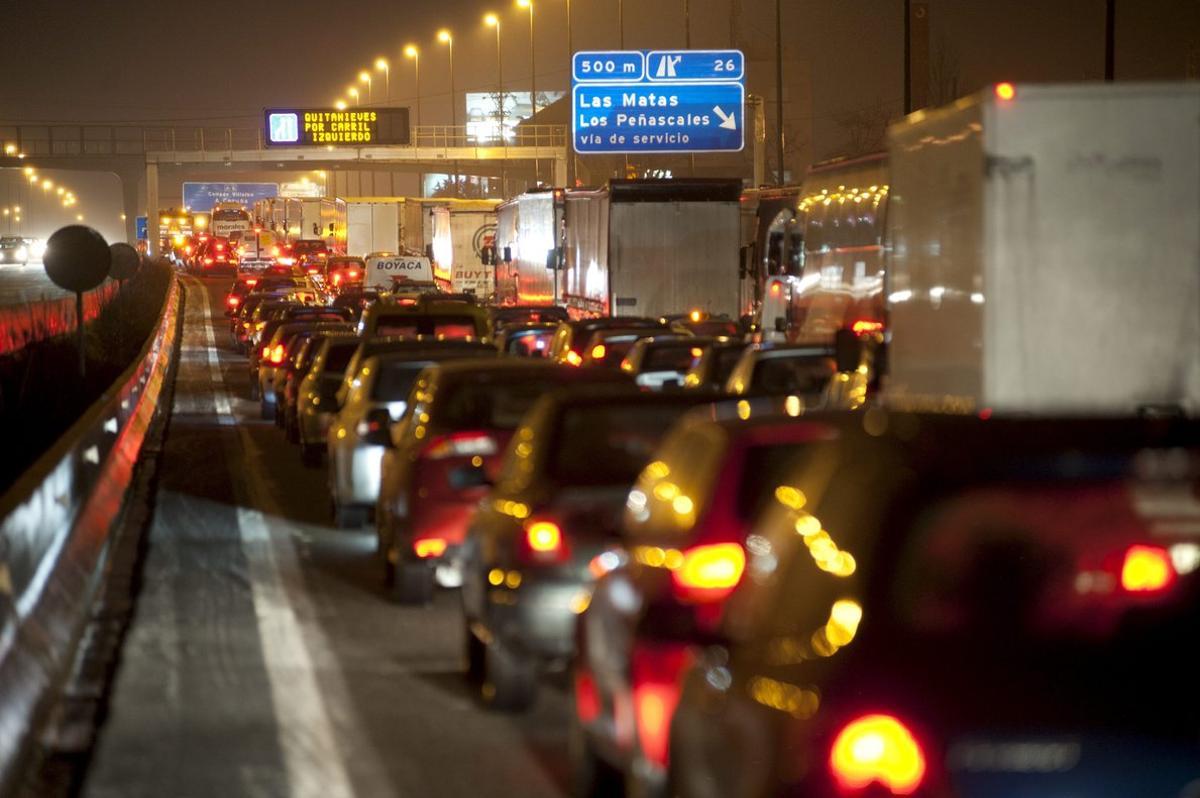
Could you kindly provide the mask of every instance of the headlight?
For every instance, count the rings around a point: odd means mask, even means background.
[[[28,256],[27,248],[21,247],[16,250],[16,255],[15,260],[26,260]]]

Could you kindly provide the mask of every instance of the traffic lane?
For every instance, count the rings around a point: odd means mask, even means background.
[[[293,794],[318,786],[314,794],[479,795],[562,795],[566,781],[566,700],[562,690],[547,690],[531,715],[518,717],[487,714],[475,703],[462,678],[461,616],[456,593],[441,593],[431,608],[397,608],[383,598],[371,531],[349,533],[329,527],[325,470],[302,468],[297,452],[269,422],[257,421],[257,403],[248,401],[246,360],[228,351],[227,324],[220,312],[227,280],[207,283],[208,334],[223,351],[207,371],[221,375],[176,396],[176,410],[209,408],[210,418],[219,419],[215,405],[226,403],[228,424],[217,423],[222,452],[200,448],[179,459],[186,484],[189,464],[197,466],[191,484],[177,487],[199,501],[190,506],[199,528],[236,527],[245,567],[233,551],[221,569],[250,596],[257,619],[257,645],[221,657],[241,664],[218,669],[225,692],[217,702],[246,700],[248,717],[228,717],[224,732],[255,750],[223,761],[192,753],[182,777],[164,779],[153,765],[121,771],[105,763],[105,737],[95,771],[109,774],[103,785],[153,784],[173,794],[193,794],[182,785],[213,782],[206,771],[246,770],[250,783],[270,795],[282,780]],[[143,667],[139,678],[150,680],[144,696],[175,695],[184,705],[168,712],[157,706],[137,718],[155,729],[206,723],[204,709],[187,707],[188,691],[171,691],[155,683],[186,683],[189,677],[168,661],[165,674]],[[137,744],[144,729],[124,733],[124,758],[168,762],[193,735],[178,734],[165,745],[150,744],[151,758]],[[254,734],[264,700],[270,707],[275,751]],[[222,499],[203,461],[219,462],[232,491]],[[193,644],[188,621],[195,609],[185,607],[175,622],[185,648]],[[207,352],[188,351],[183,366],[193,372],[210,358]],[[114,720],[129,719],[119,688],[114,700]],[[131,701],[125,664],[117,682]],[[220,573],[208,576],[216,593],[223,591]],[[209,575],[214,567],[200,562],[196,570]],[[189,324],[194,323],[192,292],[189,296]],[[117,794],[96,789],[92,780],[91,795]]]
[[[9,264],[0,264],[0,306],[17,305],[29,302],[55,299],[72,296],[70,292],[65,291],[54,285],[46,274],[43,264],[39,261],[31,262],[25,265]]]

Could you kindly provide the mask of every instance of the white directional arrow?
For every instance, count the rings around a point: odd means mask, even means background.
[[[713,112],[722,120],[719,126],[721,128],[732,130],[737,130],[737,122],[734,114],[728,114],[722,110],[719,106],[714,106]]]

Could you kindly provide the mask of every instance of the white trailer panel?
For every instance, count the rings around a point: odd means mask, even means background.
[[[392,202],[367,203],[349,202],[347,206],[347,254],[361,257],[373,252],[400,252],[400,204]]]

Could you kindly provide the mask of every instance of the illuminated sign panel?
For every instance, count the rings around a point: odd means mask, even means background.
[[[349,146],[406,145],[410,143],[409,108],[350,109],[342,110],[323,108],[319,109],[269,109],[265,111],[266,140],[270,146]]]

